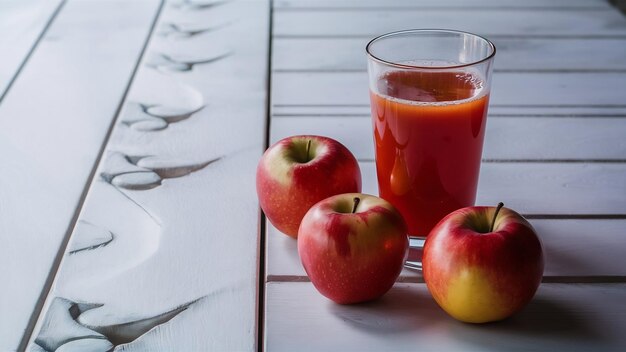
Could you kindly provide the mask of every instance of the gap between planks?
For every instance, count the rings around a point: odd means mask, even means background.
[[[257,352],[265,352],[265,283],[264,279],[266,275],[267,231],[267,219],[263,212],[259,207],[259,247],[258,264],[259,270],[257,287],[258,291],[257,302]],[[272,73],[273,31],[274,5],[274,0],[268,1],[269,10],[268,33],[268,55],[266,75],[267,75],[266,96],[266,109],[264,139],[263,144],[266,150],[269,146],[270,142],[272,114],[272,104],[271,100],[272,84]]]
[[[50,27],[61,11],[65,4],[67,0],[62,0],[49,18],[41,32],[34,42],[19,66],[11,77],[0,96],[0,105],[8,93],[14,83],[30,59],[32,55],[36,48],[43,38],[48,31]]]
[[[134,66],[123,94],[117,107],[102,144],[95,160],[84,188],[79,199],[78,203],[67,230],[62,240],[36,305],[26,327],[17,351],[25,351],[32,337],[33,332],[49,296],[66,251],[71,236],[75,228],[81,211],[83,207],[90,188],[103,155],[131,87],[140,66],[143,61],[146,50],[150,42],[165,3],[165,0],[160,0],[145,41],[138,58]]]

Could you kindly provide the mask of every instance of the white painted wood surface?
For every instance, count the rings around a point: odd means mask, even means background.
[[[480,204],[496,204],[501,201],[522,213],[528,215],[547,214],[577,215],[626,214],[626,164],[622,163],[533,163],[483,163],[478,187],[479,191],[476,202]]]
[[[31,50],[36,44],[37,40],[43,32],[56,10],[62,2],[62,0],[38,0],[6,1],[0,1],[0,54],[0,98],[0,103],[8,86]]]
[[[581,215],[626,214],[626,163],[554,163],[513,162],[509,163],[483,163],[481,167],[476,204],[492,205],[502,201],[509,207],[527,215]],[[377,194],[377,183],[374,162],[360,162],[363,180],[363,192]]]
[[[523,113],[522,108],[550,106],[562,107],[625,106],[626,74],[613,72],[589,73],[576,72],[572,73],[518,73],[500,72],[493,75],[490,107],[504,107],[514,108]],[[302,105],[334,105],[341,106],[350,105],[369,106],[367,75],[362,72],[335,72],[289,73],[278,72],[273,75],[273,105],[282,107],[281,113],[287,114],[291,112],[287,108],[292,107],[297,108]]]
[[[314,350],[371,351],[388,350],[460,351],[511,350],[624,350],[626,345],[622,332],[626,326],[623,248],[626,244],[624,234],[626,223],[626,130],[625,19],[604,1],[479,1],[471,3],[452,0],[433,2],[328,1],[280,0],[276,2],[273,54],[271,142],[290,135],[309,133],[326,135],[340,140],[360,159],[364,192],[377,194],[364,45],[372,36],[393,30],[420,27],[452,28],[482,33],[495,41],[498,49],[477,204],[504,203],[528,216],[543,240],[546,257],[545,280],[533,302],[520,314],[502,323],[476,326],[455,322],[439,309],[429,295],[419,273],[404,269],[396,286],[380,301],[354,306],[335,305],[314,290],[300,264],[295,241],[267,225],[265,345],[267,351]]]
[[[359,305],[337,305],[318,294],[310,283],[269,282],[267,286],[266,327],[268,334],[265,347],[267,351],[507,351],[621,351],[626,348],[626,336],[623,332],[626,328],[626,284],[541,284],[535,299],[518,315],[499,323],[478,325],[457,322],[443,312],[429,295],[424,284],[397,284],[381,300]]]
[[[38,310],[38,302],[57,253],[73,223],[73,219],[111,123],[126,89],[158,5],[158,1],[142,1],[130,2],[108,1],[72,1],[67,3],[47,32],[0,106],[0,241],[0,280],[8,288],[0,291],[0,351],[10,351],[16,349],[33,313]]]
[[[509,160],[513,159],[536,160],[599,160],[614,161],[626,159],[626,118],[591,117],[587,118],[573,117],[512,117],[490,116],[488,120],[483,153],[483,158],[489,160]],[[369,115],[341,116],[334,115],[314,116],[274,116],[271,126],[271,143],[295,134],[314,134],[328,136],[342,142],[360,160],[372,160],[374,156],[374,144],[370,116]]]
[[[494,65],[495,72],[506,70],[523,71],[595,71],[626,70],[626,38],[610,38],[606,39],[590,38],[572,38],[559,40],[529,37],[521,38],[506,38],[497,37],[491,38],[497,48],[497,59]],[[319,70],[344,71],[365,71],[367,62],[363,51],[370,38],[310,38],[306,40],[299,38],[277,38],[273,44],[273,71],[312,71]]]
[[[626,237],[623,232],[626,227],[626,220],[586,220],[564,219],[531,219],[530,221],[543,241],[546,259],[545,276],[550,280],[556,280],[570,276],[572,281],[584,280],[588,277],[617,276],[626,276],[626,270],[622,261],[618,260],[623,254],[623,249],[626,245]],[[268,229],[267,262],[266,272],[268,281],[286,281],[307,280],[297,252],[297,242],[269,225]],[[401,274],[400,281],[414,281],[423,282],[422,275],[413,270],[405,269]]]
[[[502,201],[508,206],[530,216],[533,224],[543,240],[546,251],[546,276],[626,276],[623,261],[619,260],[626,242],[623,232],[626,220],[595,220],[549,219],[572,215],[626,214],[626,164],[564,164],[518,163],[482,163],[476,204],[492,205]],[[267,243],[267,276],[306,276],[300,263],[295,242],[268,224]],[[360,162],[363,179],[363,192],[371,194],[378,194],[374,162]],[[403,276],[415,278],[416,273],[404,270]],[[533,219],[539,214],[548,219]]]
[[[259,242],[259,212],[254,185],[256,163],[263,151],[267,93],[266,72],[268,64],[269,6],[268,1],[196,2],[172,2],[164,5],[150,43],[94,178],[54,284],[31,340],[31,348],[70,348],[78,341],[95,349],[134,351],[249,351],[257,348],[257,298]]]
[[[390,293],[380,301],[356,306],[335,306],[313,290],[300,265],[294,241],[269,227],[260,233],[253,173],[264,146],[267,93],[270,0],[172,0],[164,4],[154,31],[149,35],[160,1],[67,0],[0,105],[0,165],[0,215],[0,280],[10,286],[0,294],[0,351],[17,349],[25,329],[30,351],[53,350],[272,350],[527,350],[624,350],[626,321],[624,282],[625,273],[621,250],[626,244],[626,141],[626,20],[603,0],[497,0],[349,1],[274,0],[270,142],[288,135],[306,133],[326,134],[345,143],[360,158],[365,192],[377,194],[363,48],[368,38],[386,31],[416,27],[447,27],[476,32],[491,37],[499,48],[478,199],[478,204],[504,203],[528,215],[544,241],[547,256],[546,277],[537,297],[523,313],[501,324],[473,326],[453,322],[431,300],[419,274],[406,270]],[[0,2],[0,96],[61,0],[24,10],[39,1]],[[147,38],[150,42],[110,137],[108,132]],[[265,265],[265,308],[256,296],[261,265]],[[265,263],[259,263],[260,237],[266,236]],[[48,277],[56,279],[49,295],[45,296]],[[23,15],[7,17],[6,7]]]
[[[292,11],[275,13],[274,32],[275,37],[314,37],[318,36],[331,37],[337,36],[346,37],[360,36],[365,37],[373,37],[383,33],[410,28],[452,28],[488,36],[516,36],[521,35],[579,37],[610,37],[626,35],[626,25],[621,14],[613,8],[590,9],[583,11],[578,9],[556,8],[552,9],[522,8],[512,10],[497,8],[483,8],[472,10],[469,4],[465,8],[451,9],[443,7],[435,8],[387,9],[381,8],[376,11],[362,11],[354,8],[324,11]]]

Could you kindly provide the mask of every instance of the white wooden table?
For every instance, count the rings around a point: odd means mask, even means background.
[[[434,351],[537,350],[626,351],[626,64],[626,19],[604,0],[418,0],[171,0],[0,0],[0,284],[0,351],[329,351]],[[533,302],[520,314],[501,323],[478,326],[455,322],[434,304],[418,272],[405,271],[385,298],[355,307],[335,305],[314,291],[299,262],[295,241],[279,233],[262,218],[255,195],[254,178],[257,161],[267,144],[292,134],[316,133],[336,138],[352,150],[361,163],[365,192],[377,194],[368,106],[364,46],[372,36],[393,30],[431,27],[460,29],[486,35],[498,48],[488,126],[477,203],[491,205],[501,201],[528,216],[544,242],[547,259],[545,278]]]

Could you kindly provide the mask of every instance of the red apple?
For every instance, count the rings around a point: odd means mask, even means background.
[[[544,261],[541,242],[530,223],[519,214],[500,203],[497,208],[477,206],[460,209],[451,213],[441,220],[430,232],[425,242],[423,256],[423,276],[430,292],[438,304],[451,316],[463,322],[482,323],[500,320],[510,316],[523,308],[533,297],[541,281],[544,268]]]
[[[278,230],[296,239],[301,221],[307,211],[316,203],[326,198],[337,194],[361,191],[361,174],[357,161],[347,148],[337,141],[327,137],[307,135],[289,137],[281,140],[269,147],[262,157],[257,167],[256,180],[257,193],[261,207],[269,220]]]
[[[366,194],[352,193],[333,196],[314,205],[306,214],[299,229],[298,242],[298,251],[304,268],[313,284],[320,293],[335,302],[342,304],[356,303],[370,300],[380,297],[391,288],[401,271],[407,255],[408,243],[407,226],[398,211],[388,202],[380,198]]]

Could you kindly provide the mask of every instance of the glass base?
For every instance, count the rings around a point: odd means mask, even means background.
[[[403,267],[414,270],[422,272],[422,261],[423,249],[426,237],[416,236],[409,236],[409,252],[408,257]]]

